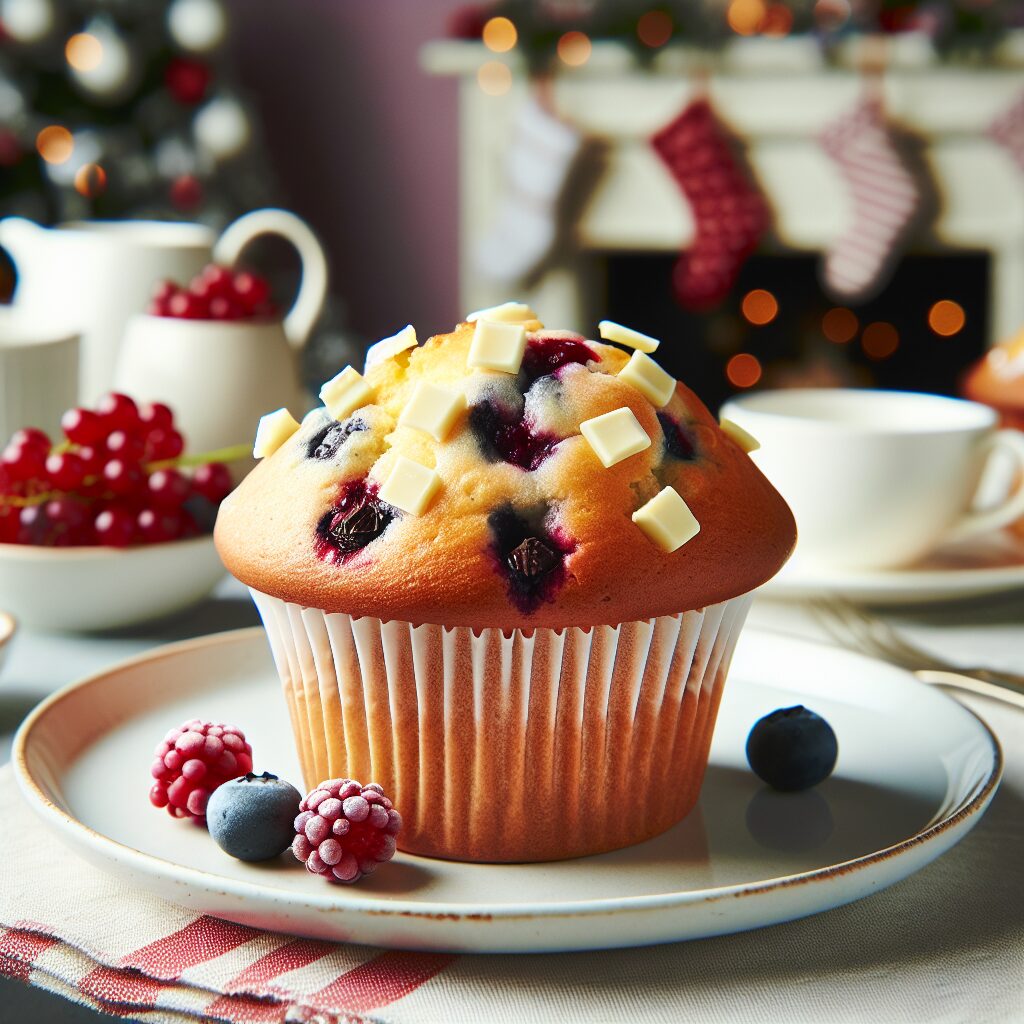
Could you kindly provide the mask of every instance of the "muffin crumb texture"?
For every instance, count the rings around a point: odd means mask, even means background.
[[[722,429],[696,397],[661,368],[652,356],[658,340],[604,320],[599,333],[625,348],[546,328],[523,303],[505,303],[419,345],[411,326],[372,347],[364,374],[348,366],[322,388],[322,405],[298,423],[280,409],[262,423],[256,453],[263,460],[221,507],[216,530],[217,547],[233,575],[260,592],[306,607],[405,622],[501,629],[609,625],[700,608],[746,593],[774,575],[789,555],[796,533],[789,509],[747,456],[754,439]]]

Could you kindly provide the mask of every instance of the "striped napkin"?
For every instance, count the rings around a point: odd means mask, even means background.
[[[17,791],[8,766],[0,774],[0,972],[121,1017],[162,1024],[197,1021],[410,1024],[473,1022],[516,1024],[637,1021],[791,1022],[1019,1022],[1024,1001],[1024,713],[1003,704],[970,697],[1001,738],[1007,758],[1007,776],[986,817],[962,843],[930,867],[884,893],[834,911],[769,929],[690,943],[600,953],[520,956],[469,956],[393,951],[290,937],[202,916],[135,889],[77,859],[37,820]]]

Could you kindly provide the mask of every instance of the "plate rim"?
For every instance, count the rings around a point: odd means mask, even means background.
[[[983,813],[1003,777],[1004,757],[1000,742],[985,721],[971,709],[899,667],[862,654],[823,643],[754,627],[745,630],[883,666],[905,677],[905,681],[950,702],[975,722],[991,747],[991,765],[978,791],[942,818],[897,843],[851,859],[811,870],[747,883],[684,891],[524,905],[474,903],[461,910],[451,903],[431,901],[381,900],[359,895],[354,889],[334,887],[322,893],[298,894],[266,884],[237,879],[171,861],[130,847],[89,827],[53,802],[32,775],[27,762],[32,731],[50,711],[74,692],[100,684],[114,673],[195,650],[265,638],[263,626],[252,626],[164,644],[119,661],[57,690],[35,707],[19,727],[14,739],[11,761],[18,788],[35,813],[62,833],[67,832],[108,861],[113,858],[142,874],[186,882],[194,880],[207,889],[213,880],[223,894],[237,898],[269,899],[290,905],[303,905],[318,912],[352,912],[381,918],[494,922],[541,918],[568,918],[632,913],[647,910],[667,910],[826,882],[835,877],[863,871],[956,831],[969,819]]]

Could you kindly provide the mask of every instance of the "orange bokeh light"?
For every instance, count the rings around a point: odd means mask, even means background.
[[[560,37],[557,46],[557,54],[565,64],[575,67],[585,64],[591,55],[592,45],[588,36],[582,32],[573,30],[565,33]]]
[[[930,328],[937,334],[943,337],[948,337],[956,334],[965,326],[966,318],[964,309],[957,303],[951,300],[938,300],[929,310],[927,319]]]
[[[666,44],[672,36],[674,24],[671,16],[663,11],[654,10],[646,13],[639,18],[636,28],[636,35],[642,43],[651,48],[657,48]]]
[[[88,72],[96,69],[103,61],[103,47],[100,39],[90,33],[83,32],[71,36],[65,46],[65,57],[69,65],[76,70],[82,72]]]
[[[767,9],[759,30],[766,36],[778,38],[788,35],[792,28],[793,22],[793,15],[791,10],[782,3],[772,3]]]
[[[741,304],[741,312],[747,321],[755,325],[765,325],[773,321],[778,313],[778,302],[772,293],[763,289],[754,289],[745,295]]]
[[[74,147],[74,140],[70,130],[58,125],[51,125],[42,129],[38,134],[36,140],[36,148],[43,160],[51,164],[63,164],[71,157]]]
[[[90,163],[82,166],[75,174],[74,183],[75,189],[86,198],[94,198],[105,190],[107,182],[107,174],[101,165]]]
[[[505,64],[499,61],[490,61],[485,63],[478,69],[477,78],[480,89],[488,95],[495,96],[504,94],[511,88],[512,80],[512,74],[510,68]]]
[[[726,12],[726,17],[730,28],[739,35],[747,36],[754,35],[760,30],[766,16],[767,10],[763,0],[731,0]]]
[[[869,324],[864,330],[861,340],[863,350],[868,357],[875,360],[879,360],[887,358],[895,352],[899,344],[899,336],[894,326],[889,323],[880,321]]]
[[[518,38],[517,30],[513,22],[508,18],[499,16],[491,18],[485,23],[482,33],[482,39],[486,47],[492,51],[500,53],[509,51],[515,46]]]
[[[737,388],[748,388],[754,386],[761,378],[763,372],[759,360],[750,353],[738,353],[730,358],[726,366],[726,376],[730,383]]]
[[[837,344],[847,343],[855,337],[859,327],[858,317],[849,309],[842,307],[837,307],[828,311],[822,318],[822,330],[826,339]]]

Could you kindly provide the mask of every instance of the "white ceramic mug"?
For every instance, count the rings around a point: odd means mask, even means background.
[[[210,451],[252,440],[261,415],[284,405],[300,417],[306,406],[298,374],[297,359],[321,310],[327,287],[326,257],[311,230],[294,215],[276,210],[260,210],[241,218],[229,227],[213,249],[216,262],[231,266],[251,239],[265,233],[281,234],[295,244],[302,261],[302,277],[294,303],[281,321],[267,322],[188,320],[137,314],[128,323],[114,378],[114,387],[142,401],[162,401],[172,408],[191,452]]]
[[[1024,515],[1024,484],[1019,475],[1015,488],[993,507],[975,509],[981,479],[991,456],[1002,452],[1024,471],[1024,433],[997,429],[997,414],[985,405],[923,393],[834,389],[809,389],[755,392],[726,402],[720,413],[749,431],[762,445],[751,457],[790,504],[797,522],[798,540],[792,563],[800,568],[888,568],[912,563],[942,543],[994,531]]]
[[[76,403],[78,390],[78,335],[57,331],[45,332],[22,324],[5,311],[0,317],[0,447],[21,427],[31,426],[45,431],[52,437],[56,437],[63,412]]]
[[[168,278],[185,285],[209,261],[233,263],[241,249],[257,235],[277,232],[296,245],[303,257],[303,276],[309,287],[291,312],[290,333],[298,335],[303,324],[307,333],[321,304],[314,299],[318,279],[326,286],[326,262],[309,228],[298,217],[285,211],[270,209],[250,212],[229,226],[219,240],[211,228],[200,224],[148,221],[87,221],[47,229],[20,217],[0,220],[0,244],[11,253],[18,274],[13,304],[21,319],[37,330],[81,333],[81,386],[79,400],[90,404],[111,387],[118,353],[129,317],[146,309],[157,281]]]

